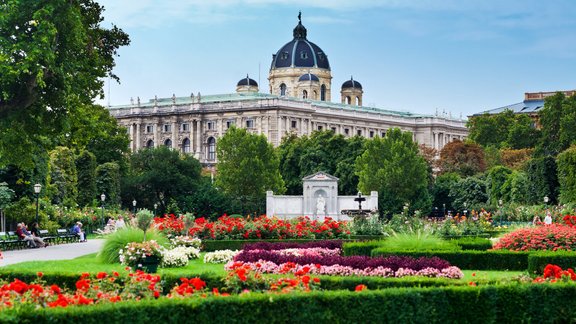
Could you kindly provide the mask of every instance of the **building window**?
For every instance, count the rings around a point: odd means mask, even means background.
[[[317,100],[318,98],[318,94],[316,90],[314,90],[313,93],[313,98],[311,99]]]
[[[190,153],[191,145],[190,140],[187,138],[186,137],[183,141],[182,145],[182,149],[183,153]]]
[[[153,133],[154,131],[154,126],[152,125],[147,125],[146,128],[146,133]]]
[[[358,136],[362,136],[362,130],[357,130],[357,134]]]
[[[281,96],[285,96],[286,94],[287,87],[283,82],[280,86],[280,94]]]
[[[235,125],[235,121],[233,120],[228,120],[226,123],[226,128],[228,129],[233,126]]]
[[[331,127],[331,129],[335,134],[337,130],[337,128],[335,127]]]
[[[324,53],[322,52],[317,52],[317,55],[320,61],[324,61],[325,57]]]
[[[189,131],[190,129],[190,125],[188,123],[185,123],[181,124],[181,130],[184,131]]]
[[[171,132],[172,130],[172,128],[170,124],[165,124],[163,127],[164,132]]]
[[[207,159],[210,160],[215,160],[216,150],[216,142],[214,137],[210,137],[208,140],[207,145],[208,143],[208,150]]]
[[[308,57],[308,53],[305,51],[301,51],[300,55],[301,59],[307,59]]]
[[[307,90],[303,90],[302,94],[302,98],[305,99],[307,99],[308,98],[308,94]]]
[[[213,130],[214,128],[214,123],[210,121],[211,122],[207,122],[207,129],[209,130]]]
[[[172,141],[170,139],[167,139],[164,141],[164,145],[169,148],[172,148]]]
[[[152,140],[148,140],[146,144],[146,147],[149,148],[154,148],[154,141]]]
[[[374,131],[370,131],[369,135],[371,139],[372,138],[374,137]]]
[[[346,104],[350,105],[351,103],[351,97],[347,96],[346,99]]]
[[[386,135],[386,132],[384,131],[381,132],[381,136],[383,139]]]
[[[291,122],[291,128],[297,128],[297,121],[293,120]]]
[[[282,60],[287,60],[289,56],[289,53],[287,52],[282,52],[281,57]]]
[[[316,128],[320,131],[324,130],[323,129],[323,126],[319,126]]]
[[[344,130],[345,135],[349,135],[349,130],[350,129],[346,128]]]
[[[326,86],[323,84],[322,83],[320,94],[320,100],[322,101],[326,101]]]
[[[246,128],[254,128],[254,120],[250,119],[246,120]]]

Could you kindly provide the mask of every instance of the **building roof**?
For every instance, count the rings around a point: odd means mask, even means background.
[[[319,81],[319,79],[316,75],[309,73],[307,73],[300,76],[298,81]]]
[[[351,79],[346,81],[343,83],[341,88],[343,89],[347,88],[351,88],[362,89],[362,86],[358,81],[354,80],[351,76]]]
[[[271,69],[280,68],[298,67],[313,68],[320,68],[330,70],[330,67],[327,56],[321,48],[307,39],[307,31],[300,21],[294,29],[293,33],[294,39],[283,46],[280,49],[273,57]]]
[[[256,81],[248,77],[250,76],[246,75],[246,78],[241,79],[237,84],[237,86],[255,86],[257,87],[258,85]]]
[[[485,114],[497,114],[509,110],[513,111],[515,113],[538,113],[544,106],[544,100],[525,100],[525,101],[518,103],[505,106],[489,110],[474,114],[473,116],[477,116]]]

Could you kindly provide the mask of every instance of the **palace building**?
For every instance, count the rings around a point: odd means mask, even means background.
[[[256,134],[263,134],[275,147],[281,143],[282,138],[290,134],[309,135],[316,130],[331,130],[346,137],[359,136],[370,138],[377,136],[385,136],[387,130],[395,127],[412,132],[415,142],[440,150],[446,143],[456,139],[462,140],[468,135],[464,120],[452,118],[446,115],[424,115],[363,106],[363,91],[361,83],[351,78],[343,82],[340,88],[340,103],[332,103],[332,76],[328,56],[318,45],[308,40],[307,31],[300,20],[293,31],[293,39],[280,48],[273,56],[269,74],[269,93],[261,93],[257,82],[247,76],[237,83],[235,93],[212,95],[193,94],[183,97],[155,98],[142,103],[139,98],[129,104],[109,107],[109,111],[129,132],[132,150],[162,145],[180,150],[187,154],[193,154],[203,165],[212,166],[217,162],[216,149],[219,140],[231,126],[244,128]]]

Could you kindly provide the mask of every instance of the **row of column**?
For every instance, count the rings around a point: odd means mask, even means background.
[[[456,139],[460,140],[464,140],[464,136],[460,135],[448,134],[444,132],[433,132],[434,138],[433,142],[433,146],[436,150],[440,150],[447,144],[452,141]]]

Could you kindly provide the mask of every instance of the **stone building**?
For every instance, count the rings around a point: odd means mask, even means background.
[[[280,144],[282,138],[290,134],[308,135],[317,130],[330,130],[348,137],[357,135],[369,138],[385,135],[387,130],[395,127],[412,132],[415,141],[440,150],[447,143],[455,139],[463,140],[468,134],[464,121],[444,115],[424,115],[363,106],[362,101],[363,91],[361,83],[351,78],[341,85],[341,103],[331,103],[332,76],[327,54],[318,46],[307,39],[307,31],[300,19],[293,31],[293,39],[285,45],[273,56],[269,74],[270,94],[260,93],[257,82],[247,76],[237,83],[236,93],[213,95],[191,94],[185,97],[155,98],[142,103],[139,98],[129,104],[109,107],[110,112],[129,132],[132,150],[163,145],[194,155],[203,164],[208,166],[216,164],[216,146],[219,140],[232,125],[244,128],[256,134],[263,134],[275,147]]]

